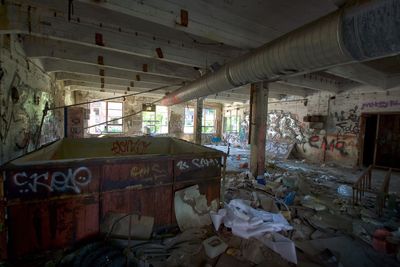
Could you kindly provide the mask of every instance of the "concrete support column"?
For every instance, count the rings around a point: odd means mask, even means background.
[[[250,170],[254,177],[263,176],[265,171],[265,158],[266,136],[266,126],[268,106],[268,84],[263,82],[259,82],[251,85],[251,101],[250,105],[251,111],[250,125],[251,129],[250,144],[251,153],[250,158]]]
[[[198,98],[196,101],[196,105],[194,115],[194,140],[196,144],[201,144],[202,134],[202,124],[203,106],[203,102],[204,98]]]

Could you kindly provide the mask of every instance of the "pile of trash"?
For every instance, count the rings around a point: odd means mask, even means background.
[[[378,217],[374,211],[374,201],[368,198],[359,206],[352,206],[352,188],[350,183],[340,174],[325,166],[312,166],[303,163],[297,164],[286,162],[268,162],[264,177],[253,177],[250,172],[229,173],[224,180],[222,202],[218,199],[207,199],[206,195],[201,193],[198,184],[174,192],[174,207],[177,226],[158,229],[154,228],[154,218],[132,214],[109,214],[104,221],[101,230],[104,234],[105,242],[95,246],[103,249],[113,247],[106,253],[90,252],[93,247],[85,247],[73,252],[63,259],[61,266],[76,266],[77,258],[90,266],[100,262],[104,266],[215,266],[219,267],[266,266],[398,266],[400,243],[400,228],[399,213],[392,212],[382,218]],[[123,259],[125,265],[118,265]],[[68,259],[74,264],[68,265]]]

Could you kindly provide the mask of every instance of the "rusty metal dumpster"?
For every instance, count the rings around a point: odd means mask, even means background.
[[[10,162],[2,167],[0,181],[0,258],[18,258],[29,254],[72,245],[98,235],[101,221],[110,212],[138,213],[155,218],[155,224],[159,226],[175,224],[175,217],[173,207],[174,191],[198,183],[201,193],[206,195],[209,201],[220,197],[221,168],[225,155],[220,151],[197,145],[178,139],[166,137],[133,137],[131,138],[108,138],[64,139]]]

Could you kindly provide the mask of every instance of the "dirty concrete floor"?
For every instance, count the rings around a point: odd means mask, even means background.
[[[352,206],[352,193],[351,186],[366,168],[354,169],[338,166],[334,164],[316,164],[305,161],[291,159],[287,160],[276,160],[268,159],[266,163],[266,171],[265,176],[267,185],[277,183],[286,189],[272,192],[276,196],[281,194],[281,198],[290,191],[296,191],[295,203],[290,206],[291,211],[296,213],[297,219],[289,221],[295,228],[291,239],[295,241],[298,252],[299,266],[313,266],[309,259],[322,253],[323,249],[327,249],[337,257],[343,266],[400,266],[395,256],[374,250],[372,246],[374,233],[378,229],[386,228],[393,232],[400,227],[400,222],[398,216],[387,210],[383,217],[378,217],[375,212],[376,199],[374,195],[366,195],[361,205]],[[247,168],[241,168],[244,162],[249,162],[249,149],[230,148],[227,169],[226,188],[231,189],[227,198],[231,197],[252,198],[252,194],[261,187],[251,177],[246,179]],[[312,196],[325,209],[320,211],[309,211],[299,201],[308,195]],[[389,193],[399,196],[400,190],[400,172],[392,172],[389,188]],[[380,187],[387,171],[380,169],[374,169],[372,173],[372,188]],[[227,152],[227,146],[212,146],[216,149]],[[340,188],[344,188],[344,194],[340,194]]]
[[[311,171],[316,172],[321,174],[328,173],[332,176],[339,177],[346,183],[350,184],[354,183],[357,179],[367,167],[354,169],[335,165],[336,164],[321,164],[311,163],[304,160],[297,160],[293,159],[281,160],[267,159],[267,162],[273,163],[283,168],[294,171],[299,170],[303,172]],[[230,146],[229,151],[229,155],[227,161],[227,172],[240,172],[247,171],[249,168],[241,168],[240,164],[246,163],[250,163],[250,150],[247,148],[239,148]],[[389,193],[398,194],[400,195],[400,172],[392,171],[389,189]],[[377,188],[380,186],[388,170],[380,169],[374,169],[372,173],[372,187]],[[220,145],[208,145],[208,147],[212,148],[228,153],[228,146]]]

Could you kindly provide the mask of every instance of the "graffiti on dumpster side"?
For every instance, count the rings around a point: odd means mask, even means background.
[[[140,178],[145,178],[150,177],[156,179],[168,176],[168,170],[164,168],[161,167],[160,164],[156,163],[152,164],[147,164],[143,163],[141,164],[137,164],[133,165],[130,172],[130,176],[137,179]]]
[[[123,141],[117,141],[113,142],[111,150],[114,154],[127,154],[129,153],[142,154],[145,152],[151,143],[141,140],[135,140],[137,141],[130,140],[127,140]]]
[[[46,190],[49,192],[66,192],[71,191],[77,193],[81,193],[81,188],[89,184],[92,178],[92,174],[90,170],[86,167],[80,167],[74,170],[70,168],[65,172],[59,171],[55,171],[50,176],[50,172],[41,173],[34,173],[29,175],[25,172],[21,172],[14,174],[12,180],[14,185],[18,187],[20,193],[29,193],[31,192],[36,193],[40,190]]]
[[[208,158],[210,159],[204,158],[194,158],[189,162],[181,160],[182,161],[177,162],[176,166],[182,171],[190,169],[192,167],[189,165],[192,165],[198,168],[204,168],[208,167],[215,166],[219,167],[220,165],[218,159],[214,158]]]

